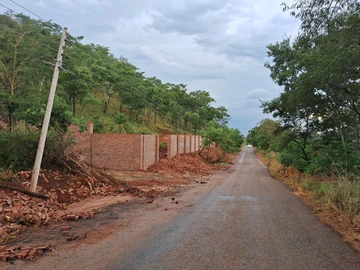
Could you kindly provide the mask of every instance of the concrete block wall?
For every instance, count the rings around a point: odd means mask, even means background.
[[[157,135],[141,135],[142,145],[142,152],[141,150],[142,156],[142,164],[141,166],[143,170],[145,170],[153,164],[159,161],[159,136]]]
[[[185,135],[177,135],[177,154],[184,154],[185,152]]]
[[[172,158],[179,154],[183,154],[188,153],[199,151],[201,146],[201,140],[202,140],[201,136],[195,135],[170,135],[168,136],[167,149],[167,154],[168,158]]]
[[[195,146],[196,136],[190,136],[190,141],[191,139],[190,144],[190,150],[191,154],[193,152],[195,152],[195,148],[197,148]]]
[[[191,135],[184,135],[185,139],[184,144],[184,152],[186,153],[190,153],[191,151]]]
[[[170,159],[174,157],[178,154],[178,135],[170,135],[168,136],[167,147],[167,155]]]
[[[194,151],[200,150],[199,149],[199,137],[201,136],[194,136]],[[195,150],[196,149],[198,150]]]

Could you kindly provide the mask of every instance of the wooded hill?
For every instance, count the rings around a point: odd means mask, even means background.
[[[218,140],[220,144],[225,141],[229,149],[238,149],[244,139],[239,130],[228,128],[227,124],[230,117],[225,107],[212,107],[215,101],[207,91],[201,90],[189,92],[184,84],[164,83],[156,77],[146,77],[144,73],[122,56],[114,56],[107,47],[96,44],[81,44],[82,37],[75,37],[69,34],[67,38],[65,52],[62,63],[63,68],[59,77],[50,124],[54,133],[49,139],[49,145],[53,136],[64,133],[70,124],[76,124],[85,129],[85,122],[94,122],[94,132],[123,133],[179,133],[207,134],[208,141]],[[22,14],[7,13],[0,16],[0,120],[6,124],[0,129],[0,147],[5,150],[0,155],[0,167],[14,166],[20,168],[27,167],[29,162],[12,162],[20,158],[16,152],[23,148],[32,154],[34,145],[36,150],[36,138],[41,127],[53,72],[54,58],[57,54],[62,28],[55,23],[35,20]],[[12,146],[15,141],[20,142],[19,146]],[[213,134],[214,139],[208,134]],[[29,142],[30,137],[34,139]]]

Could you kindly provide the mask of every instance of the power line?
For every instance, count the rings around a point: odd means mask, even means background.
[[[22,37],[30,40],[31,40],[35,42],[35,44],[39,44],[52,50],[57,52],[57,50],[49,46],[48,45],[41,42],[25,35]],[[23,34],[20,32],[18,32],[8,27],[6,28],[17,34]],[[2,36],[4,37],[3,34]]]
[[[14,1],[10,0],[10,1],[31,13],[40,18],[43,20],[45,20],[45,19],[38,15],[26,8],[22,6]],[[78,50],[92,59],[96,61],[99,61],[100,59],[95,58],[91,55],[80,48],[78,48]],[[16,11],[2,4],[0,4],[2,6],[9,10],[12,14],[20,14],[16,12],[14,12]],[[53,40],[46,36],[41,33],[37,33],[52,41],[53,42],[54,42]],[[108,81],[111,85],[112,84],[109,79],[109,78],[106,80],[102,77],[100,76],[104,81]],[[77,64],[76,61],[72,60],[71,58],[67,57],[67,59],[68,59],[74,63]],[[101,73],[107,77],[107,74],[101,71],[102,70],[97,70]],[[49,48],[48,46],[42,43],[38,42],[40,44]],[[23,36],[29,39],[35,40],[29,37]],[[57,52],[57,50],[53,48],[51,48],[53,50]],[[74,74],[69,71],[65,70],[68,72],[74,75]],[[24,25],[24,28],[29,30],[29,28],[26,28]],[[15,32],[15,31],[9,28],[11,30]],[[19,34],[18,32],[17,34]]]
[[[101,74],[97,74],[102,80],[107,82],[112,86],[116,87],[116,86],[113,82],[112,83],[113,79],[109,77],[109,75],[104,72],[100,69],[96,71]],[[52,20],[47,20],[35,13],[21,5],[12,0],[9,0],[18,6],[29,12],[39,18],[43,21],[49,22]],[[101,61],[101,59],[97,58],[78,47],[78,50],[82,53],[90,58],[95,61]],[[131,93],[127,92],[123,92],[118,94],[129,97],[134,97],[136,98],[140,96],[139,94]],[[48,46],[47,45],[37,41],[36,40],[26,36],[24,36],[24,37],[34,41],[54,51],[58,51],[57,50]],[[12,14],[19,14],[12,9],[2,4],[0,4],[2,6],[9,10]],[[38,34],[54,42],[55,41],[51,39],[43,34],[38,32],[34,30]],[[72,63],[77,64],[79,64],[77,62],[69,57],[66,57],[66,59],[69,59]],[[63,68],[61,68],[65,71],[75,76],[75,74]],[[52,65],[54,64],[50,63],[51,62],[42,61]],[[15,32],[17,32],[10,28],[9,29]],[[24,27],[24,28],[29,30],[29,28]],[[77,42],[75,44],[77,43],[82,44],[78,42]],[[70,51],[71,53],[71,48]]]
[[[62,67],[62,63],[60,63],[60,69],[65,71],[65,72],[69,73],[74,76],[77,76],[75,74],[69,71]],[[53,66],[55,66],[57,65],[50,62],[44,60],[40,60],[40,61]]]
[[[7,9],[12,13],[17,13],[15,11],[7,7],[0,3],[0,6],[2,6]]]
[[[35,13],[26,8],[12,0],[10,0],[11,2],[17,5],[27,11],[36,16],[42,20],[44,21],[48,21]]]
[[[54,40],[44,34],[45,33],[38,32],[38,30],[34,28],[29,29],[31,28],[24,26],[24,24],[21,25],[21,26],[26,29],[30,31],[32,30],[34,32],[44,37],[52,42],[56,42]],[[7,15],[11,20],[15,20],[12,17],[13,14],[17,15],[21,15],[21,13],[19,13],[12,9],[2,4],[0,4],[2,6],[10,11],[11,15]]]
[[[28,9],[24,7],[12,0],[9,0],[12,2],[17,5],[26,10],[32,14],[38,17],[44,21],[46,21],[45,19]],[[86,52],[80,48],[78,48],[82,53],[86,55],[92,59],[96,61],[99,61],[100,59],[94,57],[90,54]],[[0,4],[2,6],[9,10],[13,13],[15,14],[19,14],[12,9],[2,4]],[[53,40],[41,33],[37,33],[40,34],[46,38],[54,42]],[[75,61],[69,58],[73,63],[77,63]],[[100,72],[106,76],[107,76],[107,74],[100,71]],[[29,30],[29,28],[23,27],[25,28]],[[51,21],[50,19],[49,21]],[[55,50],[54,48],[53,50]],[[108,79],[107,81],[109,81]]]

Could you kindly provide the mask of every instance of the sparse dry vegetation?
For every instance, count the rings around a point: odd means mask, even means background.
[[[271,175],[275,178],[283,182],[293,190],[295,195],[301,197],[303,201],[313,209],[315,214],[324,222],[328,224],[341,234],[344,240],[350,243],[360,253],[360,183],[352,179],[342,178],[337,178],[332,175],[315,175],[303,174],[292,167],[287,167],[279,163],[274,152],[256,151],[259,157],[268,168]]]

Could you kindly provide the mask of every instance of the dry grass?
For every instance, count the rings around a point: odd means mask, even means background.
[[[346,242],[350,243],[351,246],[360,253],[360,183],[341,179],[337,179],[332,176],[323,176],[317,177],[302,174],[292,167],[285,167],[276,160],[276,153],[267,154],[262,151],[257,151],[258,156],[268,168],[270,174],[275,178],[283,182],[290,187],[295,195],[301,197],[302,201],[313,209],[314,214],[318,216],[321,221],[329,225],[340,234]]]

